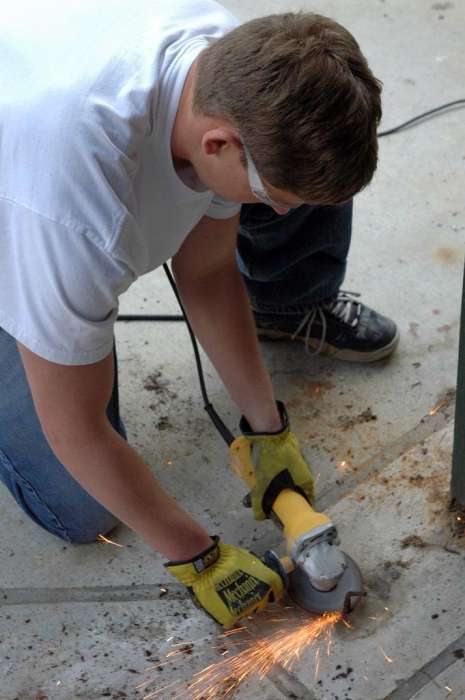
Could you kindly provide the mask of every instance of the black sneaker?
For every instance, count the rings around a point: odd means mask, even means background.
[[[384,358],[393,353],[399,342],[399,332],[395,323],[391,320],[358,301],[359,294],[340,290],[336,297],[321,303],[306,311],[287,311],[282,313],[253,311],[257,328],[257,332],[260,338],[302,340],[308,353],[313,348],[313,354],[325,354],[337,359],[355,362],[372,362]]]

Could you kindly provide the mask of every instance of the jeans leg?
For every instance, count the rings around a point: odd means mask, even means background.
[[[261,204],[243,205],[238,235],[237,258],[254,310],[284,312],[288,306],[293,309],[308,308],[336,294],[344,280],[352,226],[352,201],[339,206],[314,207],[303,205],[283,216],[278,215],[270,207]]]
[[[68,542],[86,542],[95,541],[99,533],[105,534],[115,527],[119,521],[79,485],[52,452],[42,431],[34,406],[20,356],[14,339],[0,327],[0,478],[23,511],[42,528]],[[106,413],[114,428],[125,438],[124,427],[119,419],[116,364],[113,393]]]

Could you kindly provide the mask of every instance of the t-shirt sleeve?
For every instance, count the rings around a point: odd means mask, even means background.
[[[231,218],[240,212],[241,204],[236,203],[225,199],[216,194],[215,194],[206,213],[207,216],[214,219],[224,219]]]
[[[128,268],[105,251],[84,232],[70,230],[61,224],[52,221],[23,208],[14,212],[14,225],[0,235],[0,326],[34,353],[50,361],[67,365],[89,364],[101,360],[111,352],[113,344],[113,327],[118,311],[118,295],[127,289],[133,278]]]

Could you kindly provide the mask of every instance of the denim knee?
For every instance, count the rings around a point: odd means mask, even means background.
[[[86,495],[88,500],[86,508],[84,503],[82,508],[75,502],[63,503],[59,512],[48,503],[47,493],[40,493],[29,480],[20,474],[14,467],[6,454],[0,449],[0,479],[5,485],[18,505],[28,517],[43,529],[57,537],[69,543],[89,543],[97,540],[99,534],[108,534],[120,521],[102,506]]]
[[[65,537],[59,533],[53,533],[70,543],[77,544],[87,544],[98,541],[98,535],[107,535],[117,527],[121,523],[116,517],[108,513],[108,516],[100,519],[95,519],[88,522],[82,522],[76,527],[71,527],[67,528]]]

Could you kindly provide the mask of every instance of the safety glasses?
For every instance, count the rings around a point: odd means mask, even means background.
[[[296,209],[299,205],[289,205],[288,203],[276,202],[269,196],[263,183],[250,153],[250,152],[243,142],[242,144],[246,158],[249,183],[252,193],[263,203],[275,209],[283,210]]]

